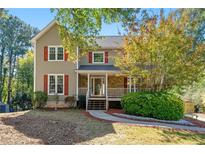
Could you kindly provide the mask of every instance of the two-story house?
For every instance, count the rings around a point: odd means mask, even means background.
[[[60,101],[58,104],[59,107],[66,107],[66,104],[64,102],[64,98],[68,96],[74,96],[78,99],[79,96],[82,95],[86,96],[86,109],[89,110],[95,109],[106,110],[109,108],[109,102],[117,101],[119,102],[121,97],[132,89],[131,81],[129,83],[129,78],[121,73],[122,72],[118,68],[114,66],[114,57],[119,56],[118,52],[122,52],[123,44],[123,37],[117,36],[106,36],[102,38],[96,38],[97,43],[101,48],[98,50],[88,52],[87,56],[80,57],[76,63],[69,61],[69,55],[65,52],[59,35],[57,21],[53,21],[49,24],[32,39],[32,41],[34,48],[34,91],[43,91],[48,94],[48,98],[47,107],[54,107],[55,105],[54,97],[57,93],[60,97]],[[79,54],[79,50],[76,48],[76,54]]]

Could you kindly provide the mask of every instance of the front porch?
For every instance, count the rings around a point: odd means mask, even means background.
[[[121,97],[127,93],[132,91],[132,87],[130,86],[129,85],[129,78],[124,75],[117,73],[111,72],[107,72],[101,73],[93,72],[91,73],[78,73],[78,78],[77,95],[80,96],[86,96],[86,110],[108,110],[109,106],[109,101],[121,101]]]

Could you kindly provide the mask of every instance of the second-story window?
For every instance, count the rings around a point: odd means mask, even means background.
[[[93,57],[92,55],[93,59],[93,63],[104,63],[104,52],[93,52]]]
[[[48,49],[49,53],[49,61],[63,61],[64,59],[64,51],[63,47],[57,46],[52,46],[48,47],[49,51]]]

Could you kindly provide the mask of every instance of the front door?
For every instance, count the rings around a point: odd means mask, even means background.
[[[104,85],[105,87],[104,81],[104,77],[93,77],[92,80],[92,95],[95,96],[104,96]]]

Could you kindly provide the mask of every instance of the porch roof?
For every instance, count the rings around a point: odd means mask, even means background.
[[[121,70],[119,68],[113,65],[80,65],[79,69],[75,71],[115,71],[119,72]]]

